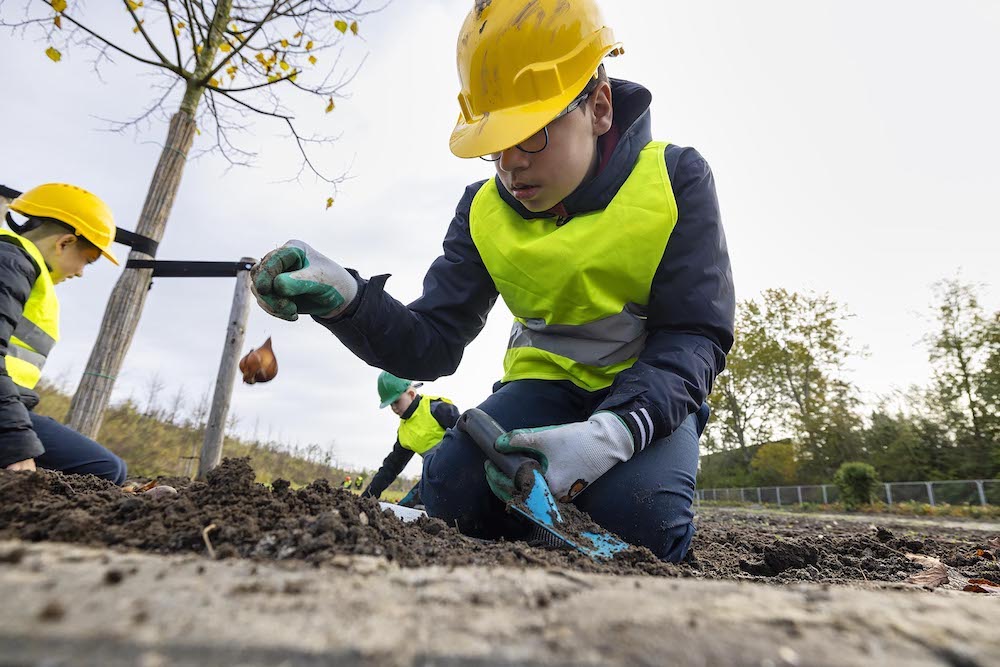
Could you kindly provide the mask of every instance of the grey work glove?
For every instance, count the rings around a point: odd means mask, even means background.
[[[348,308],[357,295],[358,287],[357,280],[342,267],[300,240],[290,240],[284,245],[266,255],[251,271],[251,289],[260,307],[273,316],[295,322],[300,314],[328,318],[336,316]]]
[[[525,454],[540,461],[544,476],[553,495],[560,501],[570,501],[593,482],[619,463],[630,459],[634,453],[634,442],[629,430],[618,416],[612,412],[602,411],[596,413],[587,421],[554,426],[513,430],[499,437],[494,447],[499,451],[506,453],[516,452]],[[487,480],[494,493],[503,500],[509,502],[513,484],[498,468],[487,462]]]

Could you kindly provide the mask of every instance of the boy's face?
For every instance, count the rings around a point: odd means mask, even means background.
[[[402,417],[402,416],[410,406],[415,397],[416,393],[414,389],[408,389],[395,401],[390,405],[391,409],[397,416]]]
[[[102,256],[99,249],[88,243],[84,243],[81,238],[71,234],[65,234],[56,237],[41,251],[49,267],[53,283],[57,284],[65,280],[82,276],[85,267],[94,262]]]
[[[602,82],[580,107],[553,121],[547,126],[548,142],[544,149],[537,153],[528,153],[514,147],[504,150],[495,164],[498,175],[505,188],[531,212],[547,211],[561,202],[597,170],[597,139],[610,129],[612,122],[611,91],[608,82]]]

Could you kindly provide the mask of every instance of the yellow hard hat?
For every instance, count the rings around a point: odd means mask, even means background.
[[[116,234],[116,226],[110,208],[97,196],[79,187],[63,183],[51,183],[38,186],[23,193],[10,204],[9,209],[26,216],[49,218],[59,221],[69,226],[99,249],[103,255],[116,265],[120,264],[110,250]]]
[[[451,151],[458,157],[470,158],[504,150],[523,141],[546,126],[584,89],[606,56],[623,54],[622,44],[615,41],[613,30],[605,25],[595,0],[475,0],[475,5],[466,18],[458,39],[457,60],[461,89],[458,98],[461,112],[450,140]]]

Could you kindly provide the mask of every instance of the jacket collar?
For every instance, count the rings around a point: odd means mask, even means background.
[[[413,416],[419,405],[422,395],[417,394],[405,412],[401,415],[400,419],[407,420]]]
[[[651,140],[649,105],[651,101],[651,93],[641,85],[624,80],[610,79],[614,117],[614,127],[599,142],[602,167],[593,178],[582,183],[558,205],[549,211],[533,212],[527,209],[509,193],[496,176],[496,185],[502,199],[525,219],[549,218],[553,217],[568,218],[578,214],[606,208],[630,174],[642,150]]]

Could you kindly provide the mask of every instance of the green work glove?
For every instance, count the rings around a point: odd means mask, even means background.
[[[313,315],[322,318],[334,317],[347,309],[356,296],[358,289],[357,280],[341,266],[318,252],[302,241],[292,240],[268,254],[251,270],[251,289],[260,307],[273,316],[294,322],[300,314]]]
[[[633,437],[621,418],[612,412],[602,411],[595,413],[588,421],[555,426],[514,430],[501,435],[494,445],[497,451],[504,453],[522,453],[540,462],[542,472],[554,497],[563,502],[570,501],[592,483],[620,462],[630,459],[635,451]],[[510,502],[514,489],[513,481],[487,460],[486,467],[487,482],[494,494],[505,502]]]
[[[491,461],[487,459],[485,463],[486,480],[491,490],[499,499],[508,504],[512,501],[515,491],[514,482]],[[548,468],[548,462],[546,456],[536,449],[515,447],[510,445],[511,431],[500,436],[494,446],[499,451],[506,454],[515,453],[522,453],[538,461],[543,476]]]

